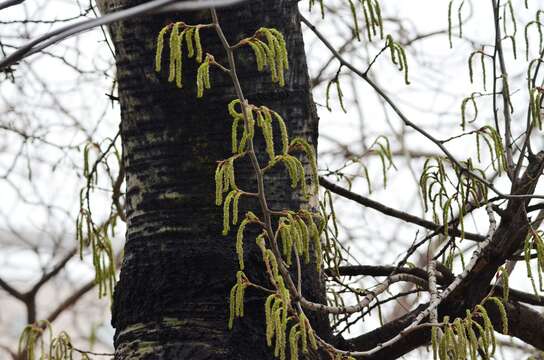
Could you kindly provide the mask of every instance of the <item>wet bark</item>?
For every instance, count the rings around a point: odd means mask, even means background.
[[[226,106],[235,96],[231,80],[218,70],[211,69],[212,89],[201,99],[196,99],[195,68],[194,59],[184,59],[184,88],[179,90],[166,81],[167,74],[154,73],[155,40],[160,29],[173,21],[183,21],[189,24],[210,23],[209,11],[191,13],[148,16],[112,25],[110,31],[116,49],[117,73],[122,114],[122,134],[127,186],[127,229],[125,255],[114,297],[111,322],[115,328],[116,359],[273,359],[272,349],[266,348],[263,299],[264,293],[247,290],[244,318],[235,322],[232,332],[227,329],[228,297],[238,266],[234,248],[233,231],[226,237],[221,236],[222,210],[214,205],[214,174],[216,162],[229,156],[231,123]],[[268,73],[257,73],[254,57],[248,48],[238,51],[238,70],[246,96],[252,104],[268,106],[281,114],[286,120],[291,136],[303,136],[315,146],[317,138],[317,119],[311,97],[296,0],[253,0],[242,6],[219,11],[220,22],[231,44],[251,35],[261,26],[276,27],[285,34],[288,46],[290,65],[284,89],[272,84]],[[297,208],[304,200],[290,190],[286,172],[275,172],[267,183],[267,193],[272,209]],[[247,234],[245,243],[246,273],[251,280],[265,285],[260,257],[253,238]],[[323,281],[309,266],[304,275],[304,294],[310,299],[323,301],[324,292]],[[201,30],[203,47],[221,63],[227,65],[223,50],[213,30]],[[249,162],[237,165],[236,172],[242,189],[254,191],[255,187]],[[107,12],[143,2],[132,0],[107,0],[102,2]],[[328,336],[328,323],[324,317],[313,322],[324,337]],[[256,208],[257,203],[241,199],[241,209]]]

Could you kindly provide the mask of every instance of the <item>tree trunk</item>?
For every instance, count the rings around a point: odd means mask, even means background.
[[[231,120],[226,105],[236,97],[230,78],[216,69],[211,69],[212,89],[200,99],[196,98],[194,59],[184,58],[184,88],[179,90],[166,81],[167,74],[154,72],[155,40],[160,29],[173,21],[183,21],[188,24],[211,23],[209,11],[191,13],[149,16],[112,25],[110,30],[116,51],[117,73],[122,114],[121,125],[127,186],[127,228],[125,254],[119,281],[114,294],[112,323],[115,328],[116,359],[273,359],[273,350],[266,347],[263,298],[267,294],[247,290],[245,305],[245,317],[236,321],[233,331],[227,330],[228,298],[238,266],[234,248],[233,231],[226,237],[221,236],[222,210],[214,205],[214,173],[217,161],[229,157]],[[231,44],[251,35],[261,26],[278,28],[286,37],[290,63],[284,89],[272,84],[268,73],[257,73],[254,55],[247,48],[237,52],[238,72],[247,98],[255,105],[265,105],[280,113],[286,120],[291,136],[302,136],[315,146],[317,138],[317,120],[311,96],[296,0],[253,0],[240,7],[219,11],[219,20]],[[304,200],[290,190],[286,173],[277,171],[267,183],[267,195],[272,209],[297,208]],[[251,280],[265,285],[261,257],[253,238],[245,236],[246,273]],[[325,286],[311,266],[305,270],[303,293],[310,299],[323,301]],[[203,47],[221,63],[227,65],[224,51],[213,29],[201,29]],[[248,162],[237,167],[236,172],[242,189],[254,191],[255,187],[251,169]],[[131,0],[105,0],[106,11],[113,11],[142,2]],[[313,320],[320,334],[328,338],[329,332],[326,317]],[[241,199],[241,214],[244,209],[257,210],[257,203]]]

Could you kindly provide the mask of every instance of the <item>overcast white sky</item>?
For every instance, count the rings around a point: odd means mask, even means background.
[[[56,124],[47,135],[48,141],[70,145],[79,145],[85,141],[84,133],[92,133],[94,140],[114,136],[119,118],[118,106],[112,107],[104,94],[110,91],[114,70],[111,66],[111,58],[100,31],[93,31],[49,49],[61,58],[77,62],[79,68],[102,71],[98,75],[72,72],[61,60],[39,55],[31,57],[32,68],[21,64],[21,78],[16,71],[16,84],[4,80],[0,85],[0,122],[15,124],[34,130]],[[382,55],[371,72],[411,119],[419,124],[429,126],[438,135],[445,137],[460,133],[460,103],[463,97],[481,89],[480,77],[470,86],[466,61],[474,46],[454,37],[454,50],[449,48],[448,39],[446,33],[417,43],[407,54],[412,85],[405,86],[402,74],[394,69],[387,54]],[[16,164],[21,185],[0,181],[0,214],[9,214],[10,223],[0,221],[0,232],[14,226],[30,233],[49,228],[51,233],[64,233],[71,242],[81,180],[72,166],[81,162],[81,153],[73,152],[67,157],[52,147],[40,146],[38,155],[44,158],[44,164],[34,162],[30,176],[25,162]],[[350,113],[342,114],[336,101],[336,93],[332,92],[333,113],[329,113],[323,106],[319,106],[321,139],[319,149],[323,154],[333,148],[332,137],[359,150],[362,136],[371,139],[384,132],[393,138],[392,129],[399,133],[405,130],[397,117],[380,103],[368,86],[359,80],[350,81],[347,77],[342,84]],[[349,244],[353,254],[363,263],[393,262],[416,236],[415,227],[400,225],[372,211],[354,207],[346,201],[340,201],[338,211],[359,242]],[[448,0],[382,0],[385,17],[402,17],[409,36],[415,34],[447,29]],[[375,185],[372,197],[387,204],[423,216],[414,174],[401,162],[398,171],[390,170],[387,189],[381,186],[381,168],[378,160],[367,163]],[[25,4],[0,12],[0,21],[19,19],[58,19],[77,15],[88,3],[64,0],[37,1],[27,0]],[[31,252],[15,248],[0,252],[0,275],[23,287],[38,276],[39,267],[50,260],[46,256],[37,257]],[[491,1],[473,0],[473,19],[463,29],[466,36],[476,44],[489,44],[493,43]],[[309,16],[338,48],[350,32],[343,22],[327,18],[322,23],[316,8]],[[16,46],[19,37],[32,37],[56,27],[42,24],[31,25],[22,32],[19,27],[0,24],[0,38]],[[329,56],[328,52],[306,28],[305,35],[310,72],[313,76]],[[16,335],[25,322],[20,310],[0,313],[0,332],[8,327],[10,336]],[[20,139],[14,136],[0,138],[0,169],[9,167]],[[523,29],[521,23],[533,18],[537,7],[543,8],[544,1],[529,0],[530,11],[522,10],[518,19],[518,56],[524,56]],[[513,81],[515,116],[522,120],[526,110],[523,106],[526,100],[525,82],[522,77]],[[32,197],[42,197],[43,201],[66,210],[67,214],[59,212],[55,217],[37,207],[22,203],[21,195]],[[406,136],[406,147],[413,150],[433,151],[435,147],[418,135],[410,133]],[[75,281],[91,276],[90,265],[72,262],[67,273]],[[365,53],[375,54],[377,50],[363,43],[348,57],[363,68]],[[452,143],[451,150],[462,159],[467,155],[467,146],[475,146],[472,140]],[[319,169],[333,169],[343,164],[329,156],[322,156]],[[325,83],[314,91],[316,103],[324,104]],[[530,290],[522,284],[525,270],[516,272],[517,288]],[[361,179],[354,184],[354,192],[366,193],[366,184]],[[512,76],[522,74],[525,65],[521,63],[509,69]],[[485,220],[479,226],[468,224],[469,229],[485,233],[487,227]],[[356,105],[351,95],[354,88],[364,123],[362,128]],[[387,21],[385,32],[396,34],[398,28]],[[335,74],[338,63],[333,62],[327,73]],[[29,176],[34,177],[35,189],[26,185]],[[0,291],[0,309],[6,300],[6,294]],[[468,17],[471,7],[467,0],[463,14]],[[376,322],[366,322],[360,330],[365,331]],[[50,164],[59,158],[59,165],[52,172]],[[419,176],[421,164],[415,164],[415,175]],[[74,126],[74,121],[81,121],[85,129]],[[343,21],[350,22],[350,16],[347,9]],[[303,1],[301,7],[305,13],[308,5]],[[103,310],[107,311],[107,301],[103,301]],[[391,240],[369,242],[376,238]],[[59,95],[55,99],[47,91]],[[14,185],[21,189],[19,194],[14,189]],[[521,7],[523,1],[514,0]],[[104,337],[110,336],[111,332],[106,331]],[[68,110],[59,114],[59,108]],[[482,219],[476,215],[475,222]]]

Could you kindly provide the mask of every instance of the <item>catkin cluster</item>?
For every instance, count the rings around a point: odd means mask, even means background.
[[[481,170],[474,167],[470,159],[462,163],[464,167],[463,169],[453,166],[453,171],[448,171],[447,167],[449,164],[448,160],[442,157],[431,157],[425,161],[422,174],[419,181],[420,189],[424,200],[425,212],[432,208],[433,220],[434,222],[443,224],[444,235],[448,235],[449,228],[448,224],[453,215],[455,206],[459,214],[458,217],[460,220],[459,224],[461,228],[461,237],[463,237],[464,231],[463,215],[467,204],[470,200],[478,204],[487,197],[487,185],[472,176],[466,174],[468,170],[472,173],[477,173],[484,177],[486,176]],[[446,263],[450,264],[454,254],[451,253]]]
[[[30,324],[25,327],[19,339],[18,350],[18,354],[26,354],[26,359],[34,359],[38,353],[40,359],[69,360],[74,359],[75,352],[79,354],[81,360],[91,360],[86,352],[79,350],[73,348],[70,336],[64,331],[53,337],[53,330],[49,321],[40,321],[33,324]]]
[[[170,32],[168,45],[169,49],[169,73],[168,82],[175,82],[176,86],[180,88],[184,85],[182,77],[183,66],[184,44],[185,44],[188,59],[194,57],[197,63],[201,63],[203,59],[203,53],[200,35],[200,30],[203,25],[196,25],[194,26],[188,25],[183,22],[176,22],[163,28],[158,34],[155,61],[155,70],[160,73],[162,66],[162,56],[164,48],[165,35]],[[209,83],[209,74],[208,76],[208,85]]]
[[[83,161],[84,165],[83,174],[87,180],[87,184],[80,192],[80,210],[76,222],[76,239],[79,244],[80,258],[83,259],[83,249],[90,246],[93,264],[95,271],[95,280],[98,287],[98,291],[99,297],[108,295],[112,296],[116,279],[115,260],[111,239],[115,234],[115,229],[117,224],[118,214],[112,214],[105,223],[98,225],[94,222],[91,210],[90,201],[90,192],[98,183],[98,162],[106,162],[105,156],[99,156],[99,161],[91,165],[90,156],[92,149],[100,151],[100,147],[96,144],[90,143],[85,146],[83,153]],[[118,153],[117,158],[121,161]]]
[[[477,360],[479,355],[486,359],[491,359],[496,349],[496,342],[493,325],[486,309],[483,305],[477,304],[473,312],[467,309],[466,314],[464,319],[456,318],[451,322],[448,316],[444,316],[440,328],[432,326],[431,336],[433,352],[433,359],[446,360],[464,360],[466,359]],[[497,308],[501,316],[502,327],[501,331],[505,334],[508,334],[508,320],[503,302],[498,297],[489,297],[484,301],[494,304]]]
[[[526,265],[527,276],[530,280],[535,295],[539,296],[538,290],[544,291],[544,282],[543,278],[544,266],[544,241],[542,237],[543,232],[540,230],[536,230],[530,227],[529,232],[525,239],[523,251]],[[533,250],[536,251],[536,271],[537,273],[539,286],[537,287],[535,280],[531,261],[533,256]]]
[[[240,44],[246,44],[250,46],[254,53],[256,58],[258,71],[262,71],[266,68],[268,68],[271,74],[272,82],[277,83],[283,87],[285,84],[285,72],[289,67],[288,55],[284,35],[274,28],[267,28],[261,27],[252,37],[242,40]]]

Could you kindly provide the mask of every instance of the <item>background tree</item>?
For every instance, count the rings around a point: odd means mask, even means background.
[[[540,209],[535,191],[542,164],[537,133],[540,124],[539,51],[537,44],[540,31],[538,4],[491,1],[487,6],[461,2],[443,2],[443,28],[421,31],[421,22],[412,31],[406,19],[387,16],[396,12],[393,4],[379,13],[377,2],[365,1],[355,4],[324,4],[325,21],[319,20],[318,7],[314,7],[313,20],[302,19],[332,57],[310,57],[311,80],[308,84],[297,31],[286,31],[291,64],[284,88],[274,86],[266,75],[257,73],[252,52],[236,52],[240,77],[250,103],[266,104],[286,117],[292,134],[299,134],[316,143],[310,99],[304,87],[310,84],[326,108],[345,107],[359,118],[340,131],[326,135],[320,163],[321,186],[339,196],[424,229],[417,232],[410,226],[399,226],[394,232],[384,231],[370,210],[363,213],[366,224],[352,215],[362,216],[351,207],[346,215],[339,205],[333,218],[328,200],[323,215],[330,220],[323,237],[329,308],[310,303],[320,300],[312,270],[302,276],[309,289],[291,289],[294,307],[299,302],[308,315],[318,308],[330,313],[335,337],[327,338],[326,326],[314,318],[309,322],[325,337],[319,347],[330,354],[371,358],[394,358],[429,342],[432,333],[438,357],[490,356],[494,331],[505,332],[537,348],[542,348],[541,315],[531,307],[542,305],[538,296],[540,265],[540,217],[530,218],[531,213]],[[177,258],[153,256],[157,244],[150,245],[144,239],[157,233],[167,248],[179,245],[171,238],[187,231],[176,227],[200,224],[203,239],[217,238],[221,213],[213,210],[213,185],[204,184],[204,174],[211,180],[214,162],[227,156],[229,132],[225,104],[235,96],[227,75],[212,71],[212,89],[201,100],[195,99],[194,78],[198,70],[192,60],[184,60],[183,91],[167,85],[166,78],[141,69],[154,61],[154,37],[163,26],[180,19],[170,15],[114,24],[111,35],[116,45],[120,96],[123,106],[124,163],[116,160],[112,139],[99,146],[84,146],[85,165],[81,170],[94,192],[84,191],[78,224],[90,225],[78,235],[83,244],[91,243],[94,260],[105,260],[98,267],[99,292],[108,294],[116,256],[108,241],[116,218],[125,219],[119,181],[127,171],[128,244],[113,318],[119,327],[142,322],[161,331],[180,331],[178,314],[189,308],[162,295],[158,301],[145,300],[169,288],[175,295],[181,287],[173,286],[185,273],[162,271],[157,277],[165,282],[125,281],[133,276],[148,279],[141,268],[173,262],[168,268],[182,270]],[[258,4],[247,6],[242,28],[230,29],[238,15],[227,11],[219,17],[231,42],[250,36],[261,26],[276,26],[282,31],[296,25],[296,11],[278,2],[260,9]],[[428,61],[444,64],[446,58],[428,51],[449,44],[470,49],[463,56],[463,65],[469,60],[472,90],[454,85],[470,81],[446,74],[436,75]],[[235,343],[244,340],[238,331],[264,337],[262,292],[248,292],[245,297],[246,315],[235,323],[234,333],[218,332]],[[300,201],[288,187],[286,173],[278,173],[266,184],[274,208],[296,208]],[[248,240],[257,233],[246,235],[246,272],[256,284],[267,286],[259,249]],[[231,280],[210,284],[205,288],[222,290],[198,293],[222,300],[224,312],[226,296],[235,279],[236,257],[230,259],[231,271],[220,272]],[[431,78],[440,87],[433,103],[416,94],[418,89],[402,95],[400,82],[412,81],[412,88]],[[197,116],[211,112],[204,132],[198,127],[171,127],[171,119],[161,121],[170,111],[194,124]],[[112,189],[112,209],[102,216],[89,205],[102,187]],[[234,253],[234,241],[219,244],[205,241],[195,254]],[[221,64],[227,64],[217,38],[203,36],[202,42]],[[180,351],[179,336],[152,345],[164,353]],[[27,305],[28,321],[43,317],[31,316],[29,300],[4,281],[4,289]],[[187,23],[209,23],[208,12],[179,15]],[[243,186],[251,186],[252,168],[243,166],[235,171]],[[360,318],[373,309],[386,319],[385,326],[368,319],[361,329]],[[211,167],[194,169],[190,179],[177,172],[196,164],[191,155]],[[121,344],[135,333],[118,333],[119,357],[129,350]],[[384,104],[384,125],[374,124],[379,108],[375,104]],[[178,142],[183,131],[191,133],[190,148]],[[196,190],[187,200],[184,186],[194,181]],[[353,282],[353,276],[385,277],[375,285],[366,277]],[[203,213],[185,211],[191,203],[205,207]],[[262,162],[267,157],[257,136],[257,152]],[[381,75],[393,65],[405,74]],[[360,336],[345,336],[345,331],[366,331],[377,328]],[[244,209],[258,209],[256,202],[240,202]],[[493,21],[482,27],[483,15],[493,13]],[[236,347],[236,351],[258,352],[254,346]],[[296,272],[282,275],[286,282],[296,278]],[[199,345],[181,345],[185,351],[194,351]],[[383,232],[391,247],[379,244]],[[413,189],[413,199],[388,194],[408,194]],[[97,170],[112,174],[109,183]],[[508,288],[508,280],[526,292]],[[525,261],[527,266],[513,268],[516,261]],[[305,95],[295,98],[289,91],[300,91]],[[188,223],[175,216],[187,213]],[[139,31],[126,30],[150,23]],[[401,102],[408,98],[417,109]],[[528,61],[520,60],[525,47]],[[508,318],[508,330],[505,326],[503,307]],[[336,186],[330,179],[348,182]],[[454,114],[450,110],[451,100],[456,103]],[[309,121],[306,129],[297,119]],[[411,285],[398,288],[399,280]],[[165,170],[147,178],[157,168]],[[364,194],[371,191],[378,202]],[[194,106],[205,101],[209,108]],[[197,195],[209,200],[205,206]],[[196,277],[206,279],[207,270]],[[141,344],[145,353],[150,344]],[[406,267],[411,261],[419,267]],[[359,305],[346,308],[343,303]],[[148,166],[157,159],[157,167]]]

